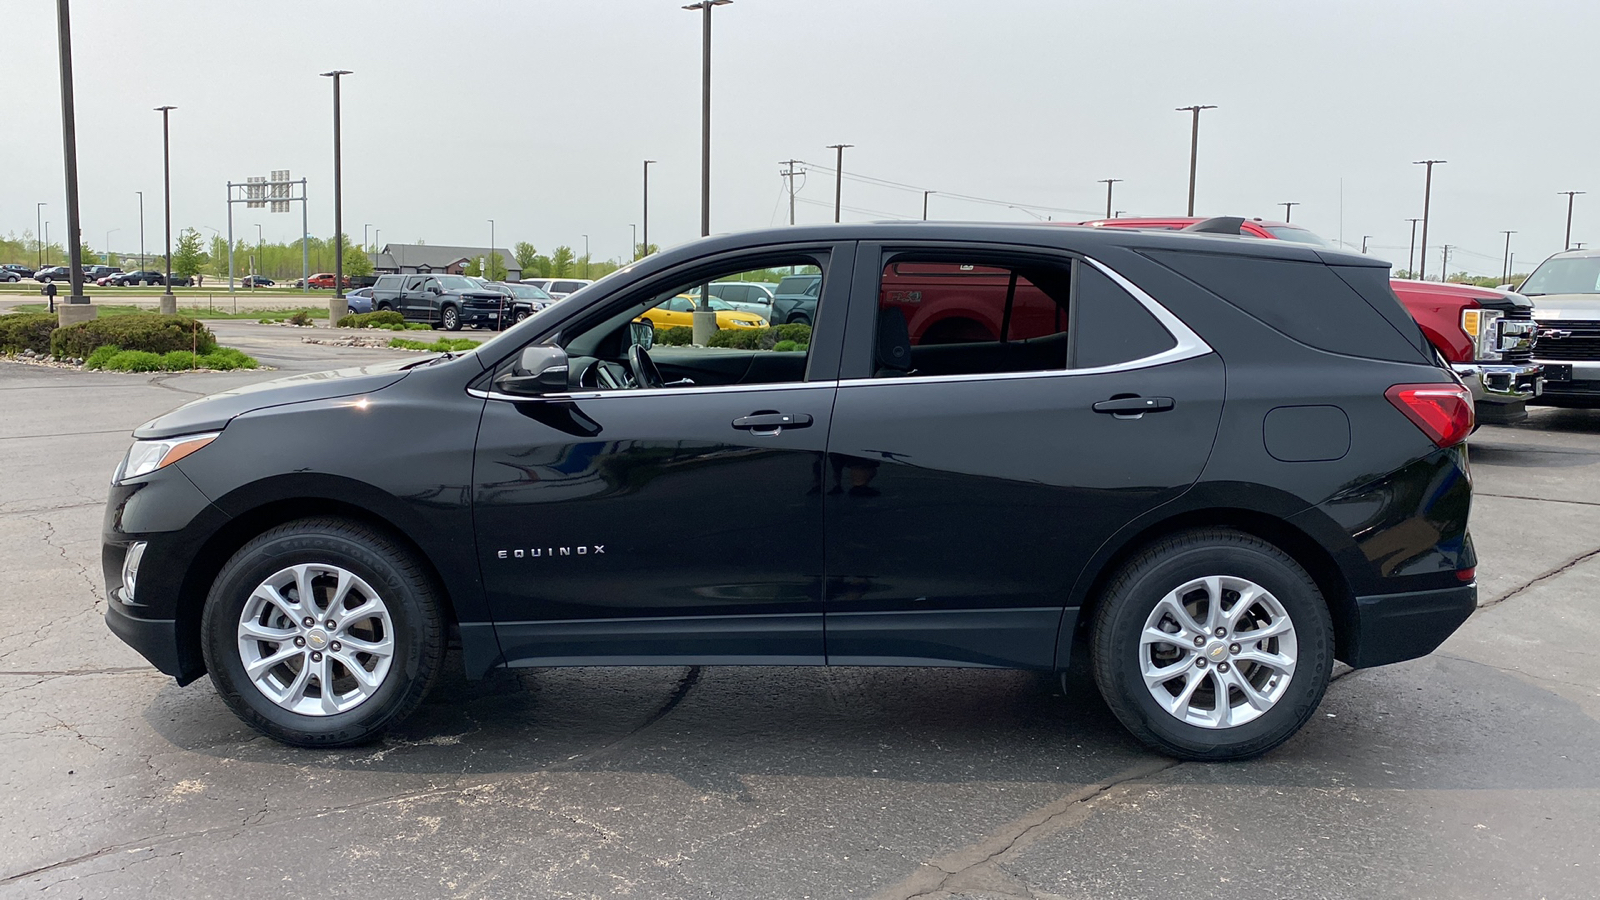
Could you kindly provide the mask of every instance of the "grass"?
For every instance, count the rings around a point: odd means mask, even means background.
[[[394,338],[388,343],[390,348],[428,351],[435,352],[449,352],[471,350],[478,346],[479,342],[471,339],[463,338],[441,338],[431,343],[403,338]]]
[[[307,317],[326,319],[330,313],[326,307],[300,307],[268,310],[258,309],[234,313],[216,309],[180,306],[177,313],[188,318],[218,320],[282,320],[303,312]],[[158,314],[157,308],[126,305],[114,305],[95,303],[99,315],[105,316],[134,313]],[[19,312],[48,312],[48,306],[44,304],[24,304],[14,308]]]

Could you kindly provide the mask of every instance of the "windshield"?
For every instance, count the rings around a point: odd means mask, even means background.
[[[1592,256],[1577,257],[1553,257],[1542,263],[1522,285],[1520,293],[1529,296],[1576,293],[1583,294],[1600,293],[1600,257]]]
[[[1332,247],[1327,241],[1309,230],[1290,226],[1262,226],[1274,237],[1280,240],[1322,247]]]
[[[464,290],[471,291],[479,289],[479,285],[466,276],[442,274],[434,276],[445,290],[454,291],[460,291]]]
[[[520,284],[510,284],[505,286],[511,291],[512,295],[520,299],[541,300],[553,299],[546,292],[532,285]]]

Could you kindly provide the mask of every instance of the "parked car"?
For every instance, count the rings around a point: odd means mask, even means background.
[[[367,313],[373,311],[372,298],[372,288],[364,287],[351,291],[345,295],[348,311],[353,314]]]
[[[1466,448],[1472,399],[1388,290],[1386,268],[1363,255],[1209,236],[1017,225],[882,223],[781,229],[710,238],[653,256],[469,352],[285,379],[196,401],[144,424],[113,476],[101,535],[109,628],[182,685],[209,673],[222,701],[257,731],[292,745],[327,748],[368,741],[416,709],[444,663],[447,639],[471,679],[507,667],[610,664],[973,665],[1065,672],[1079,646],[1112,713],[1146,744],[1178,757],[1213,760],[1258,755],[1287,739],[1315,714],[1337,658],[1359,669],[1429,654],[1474,611],[1477,597]],[[808,265],[823,273],[812,339],[805,351],[657,346],[634,318],[709,277],[737,275],[758,254],[763,265]],[[999,268],[1073,314],[1016,340],[919,345],[874,273],[917,260]],[[664,540],[662,535],[758,533],[781,552],[729,553],[727,541]]]
[[[639,318],[650,323],[657,329],[693,326],[693,313],[698,303],[697,299],[688,294],[680,294],[669,298],[644,311]],[[767,327],[769,321],[758,315],[734,307],[714,297],[707,304],[715,312],[717,329],[746,329]]]
[[[332,289],[335,284],[335,277],[333,273],[317,273],[310,276],[306,281],[310,288]],[[347,288],[349,285],[349,279],[345,278],[343,283]]]
[[[1532,403],[1546,405],[1580,407],[1600,406],[1600,251],[1584,249],[1558,253],[1543,261],[1518,288],[1520,293],[1532,299],[1537,332],[1532,361],[1542,367],[1545,380],[1544,391]]]
[[[1508,291],[1437,282],[1391,279],[1391,288],[1431,342],[1473,392],[1478,422],[1513,423],[1527,418],[1526,405],[1545,389],[1542,368],[1533,361],[1534,329],[1532,303]],[[1195,230],[1304,244],[1320,249],[1332,246],[1310,230],[1284,223],[1238,217],[1218,217],[1203,220],[1191,217],[1101,219],[1081,224],[1099,228],[1137,228],[1147,230]]]
[[[556,300],[537,286],[522,283],[488,282],[485,286],[507,296],[507,313],[505,325],[514,324],[553,304]]]
[[[117,275],[123,272],[122,268],[118,266],[102,265],[91,265],[84,268],[86,279],[98,284],[101,279]]]
[[[531,279],[522,279],[520,283],[531,285],[544,291],[556,299],[561,299],[593,283],[594,280],[570,278],[535,278]]]
[[[32,278],[36,269],[32,267],[21,264],[0,264],[0,270],[12,272],[23,278]]]
[[[785,324],[798,323],[810,325],[814,322],[822,278],[820,274],[799,274],[783,277],[775,289],[770,320],[773,324]]]
[[[372,289],[373,310],[398,310],[407,321],[424,322],[452,331],[459,330],[464,324],[491,328],[501,320],[503,294],[481,287],[465,276],[446,274],[381,275]]]
[[[33,279],[40,283],[65,282],[71,280],[71,270],[65,266],[49,266],[34,272]]]
[[[241,286],[248,288],[270,287],[275,285],[274,280],[261,275],[246,275],[241,281]]]
[[[165,276],[163,272],[152,270],[138,270],[133,272],[123,273],[112,278],[109,283],[118,286],[128,286],[165,285]]]
[[[29,276],[24,276],[20,273],[14,270],[6,268],[0,268],[0,282],[17,283],[24,277],[31,277],[31,272]]]
[[[755,313],[764,317],[771,317],[774,293],[778,285],[774,283],[754,282],[720,282],[709,285],[710,292],[712,296],[725,302],[735,308]]]
[[[175,274],[171,278],[170,284],[174,287],[192,287],[194,283],[194,279],[190,276]]]

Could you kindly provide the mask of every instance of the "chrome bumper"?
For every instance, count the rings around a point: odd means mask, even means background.
[[[1523,364],[1453,363],[1452,367],[1471,391],[1475,401],[1495,403],[1511,403],[1528,401],[1542,394],[1544,386],[1543,367],[1537,363]]]

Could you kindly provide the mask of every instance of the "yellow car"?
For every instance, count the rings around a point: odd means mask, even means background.
[[[679,326],[692,327],[693,321],[694,299],[687,295],[678,295],[644,312],[639,319],[650,321],[658,331]],[[710,301],[710,306],[716,315],[718,329],[740,329],[763,328],[768,326],[767,320],[756,314],[734,308],[725,302],[713,297]]]

